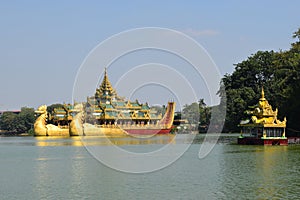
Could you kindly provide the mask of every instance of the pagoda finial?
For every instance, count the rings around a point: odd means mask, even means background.
[[[104,76],[107,76],[107,67],[105,67]]]
[[[104,88],[102,89],[107,89],[107,87],[111,87],[110,81],[109,81],[107,73],[107,67],[105,67],[104,76],[101,86],[102,87]]]

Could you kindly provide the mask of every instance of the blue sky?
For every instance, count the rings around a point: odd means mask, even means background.
[[[199,42],[208,52],[220,70],[221,74],[230,73],[234,70],[233,64],[242,61],[252,54],[259,50],[271,50],[288,49],[293,41],[292,35],[300,26],[300,15],[298,10],[300,6],[300,1],[295,0],[285,1],[161,1],[30,1],[7,1],[0,1],[0,67],[1,71],[0,88],[0,110],[18,109],[23,106],[36,107],[42,104],[50,104],[58,102],[71,102],[73,85],[77,71],[84,59],[93,48],[102,41],[115,34],[132,28],[149,27],[163,27],[183,32]],[[118,72],[110,70],[110,76],[114,85],[113,74]]]

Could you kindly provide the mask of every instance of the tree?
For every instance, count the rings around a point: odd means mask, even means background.
[[[235,71],[231,74],[226,74],[222,80],[222,82],[224,85],[226,93],[227,111],[224,130],[227,131],[239,131],[238,125],[241,120],[246,117],[244,112],[249,105],[254,105],[259,97],[260,90],[263,85],[268,85],[268,82],[273,79],[274,73],[274,68],[273,63],[275,56],[275,52],[271,51],[258,51],[257,53],[251,56],[246,60],[240,63],[236,64]],[[224,98],[224,95],[219,94],[221,98]],[[266,90],[267,95],[269,90]]]
[[[205,104],[204,99],[201,99],[198,101],[199,105],[199,124],[198,128],[199,132],[206,132],[210,123],[211,113],[211,108]]]
[[[32,108],[22,107],[21,110],[20,114],[18,116],[20,123],[21,125],[22,123],[22,128],[19,129],[19,132],[27,132],[34,127],[33,126],[33,125],[35,121],[35,115],[34,108]]]
[[[62,104],[57,103],[53,104],[49,106],[47,106],[47,111],[48,113],[52,113],[53,112],[55,108],[64,108],[64,105]]]
[[[4,112],[1,117],[0,120],[0,127],[2,130],[6,130],[6,131],[19,134],[20,133],[24,133],[29,131],[33,126],[34,120],[35,122],[34,109],[32,108],[23,107],[22,109],[21,107],[21,112],[18,114],[11,112]]]
[[[185,104],[183,109],[181,115],[183,119],[187,119],[190,124],[197,124],[198,126],[199,120],[199,104],[196,102],[193,103],[189,105]]]
[[[3,130],[15,132],[16,131],[15,128],[16,116],[18,115],[12,112],[4,112],[1,117],[0,120],[0,129]]]
[[[272,106],[279,109],[279,118],[288,117],[288,125],[291,129],[300,130],[299,122],[300,118],[299,114],[300,110],[300,40],[300,28],[294,33],[293,37],[299,40],[291,44],[291,49],[286,51],[281,51],[277,52],[271,51],[259,51],[244,61],[237,64],[233,73],[231,74],[227,74],[223,77],[222,82],[226,92],[226,96],[220,93],[219,94],[221,98],[226,98],[227,106],[227,111],[224,131],[239,131],[238,125],[240,121],[246,117],[244,111],[250,106],[256,104],[260,96],[261,87],[263,86],[265,91],[266,96]]]
[[[211,112],[211,108],[205,104],[204,99],[201,99],[197,102],[195,102],[189,105],[188,104],[184,105],[184,107],[181,113],[180,114],[180,118],[182,119],[186,119],[193,128],[193,129],[197,129],[201,132],[206,132],[208,125],[209,127]]]
[[[298,52],[299,54],[300,46],[300,28],[298,28],[298,29],[295,33],[294,31],[293,38],[297,39],[299,40],[291,44],[292,46],[291,51],[294,52]]]
[[[151,110],[155,111],[158,115],[161,114],[163,116],[164,115],[166,110],[166,106],[164,105],[160,106],[158,105],[154,105],[156,106],[151,106]]]

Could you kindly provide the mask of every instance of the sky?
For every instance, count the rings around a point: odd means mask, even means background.
[[[8,0],[0,2],[0,67],[1,71],[0,86],[0,110],[18,110],[24,106],[37,108],[41,104],[51,105],[53,103],[72,103],[73,86],[80,67],[91,51],[101,42],[114,35],[127,30],[146,27],[160,27],[175,30],[186,34],[200,44],[208,53],[222,75],[233,72],[235,64],[242,61],[259,50],[288,50],[293,40],[292,35],[300,26],[300,15],[298,11],[300,5],[300,1],[294,0],[286,1],[270,0],[234,1],[230,0],[226,1],[173,1],[169,0],[163,1],[69,1],[65,0],[57,1]],[[145,91],[137,90],[132,98],[138,98],[145,102],[148,98],[150,104],[160,104],[167,101],[171,97],[164,96],[163,90],[155,85],[152,89],[148,86],[143,87]],[[117,83],[122,71],[119,66],[108,68],[109,76],[113,85]],[[193,71],[185,70],[183,63],[181,69],[192,76]],[[128,65],[130,57],[122,63]],[[182,104],[191,103],[187,100],[183,100]],[[199,90],[197,98],[201,97],[201,90]],[[151,57],[159,57],[150,52]],[[138,55],[130,59],[139,59]],[[207,99],[207,95],[203,95],[203,99]],[[172,90],[164,93],[171,94]],[[169,59],[167,54],[165,60]],[[157,95],[160,91],[163,94]]]

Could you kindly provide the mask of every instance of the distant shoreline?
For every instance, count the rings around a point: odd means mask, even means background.
[[[0,137],[23,137],[34,136],[28,133],[19,133],[4,131],[0,131]]]

